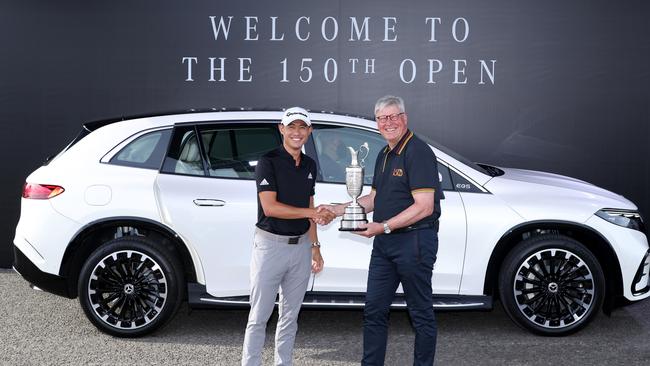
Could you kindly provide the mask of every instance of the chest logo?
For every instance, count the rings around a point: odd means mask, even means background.
[[[260,183],[259,185],[261,186],[268,185],[269,185],[268,181],[265,179],[263,179]]]
[[[400,177],[404,175],[404,173],[403,169],[397,168],[393,170],[392,175],[393,176]]]
[[[313,179],[313,177],[311,173],[312,172],[310,172],[307,178],[308,179]]]

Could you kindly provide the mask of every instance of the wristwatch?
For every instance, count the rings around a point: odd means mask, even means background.
[[[384,221],[383,226],[384,234],[389,234],[391,233],[391,229],[386,221],[385,223]]]
[[[313,242],[311,245],[312,248],[320,248],[321,246],[320,242],[316,241],[317,242]]]

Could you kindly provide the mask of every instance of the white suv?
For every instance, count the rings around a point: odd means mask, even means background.
[[[212,110],[88,123],[70,145],[27,178],[23,192],[21,216],[16,231],[14,268],[37,288],[79,300],[88,318],[102,331],[118,336],[140,336],[151,332],[169,321],[184,298],[193,306],[248,306],[250,257],[256,212],[255,166],[259,156],[282,143],[277,127],[282,111]],[[541,335],[564,335],[584,327],[602,307],[607,311],[620,304],[650,297],[649,275],[650,261],[644,225],[635,205],[624,197],[576,179],[552,174],[472,163],[436,143],[429,142],[438,159],[438,169],[445,195],[441,208],[438,257],[433,274],[433,290],[436,309],[491,309],[493,300],[499,298],[510,317],[519,325]],[[331,113],[312,113],[314,131],[304,150],[319,163],[315,204],[349,201],[344,184],[344,169],[350,160],[346,145],[356,148],[367,141],[371,152],[365,162],[365,183],[370,185],[377,152],[385,145],[372,120]],[[312,278],[304,302],[304,307],[363,307],[372,240],[338,231],[337,220],[319,231],[326,268]],[[400,287],[393,303],[394,309],[406,306]]]

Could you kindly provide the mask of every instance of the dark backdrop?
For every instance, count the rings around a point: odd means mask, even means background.
[[[460,1],[237,1],[4,1],[0,3],[0,95],[1,151],[3,170],[1,177],[0,266],[10,266],[10,248],[19,214],[20,193],[25,177],[47,157],[61,149],[79,129],[82,122],[95,119],[176,109],[230,106],[281,107],[299,105],[314,109],[371,115],[374,100],[387,93],[405,97],[412,128],[477,161],[553,172],[583,179],[626,196],[647,212],[650,208],[648,165],[648,131],[650,91],[650,4],[646,1],[534,1],[530,0]],[[210,19],[232,18],[227,41],[220,32],[216,40]],[[210,58],[224,58],[224,81],[210,80]],[[351,38],[352,16],[360,27],[368,16],[367,35]],[[196,58],[188,81],[188,63],[183,57]],[[249,38],[259,40],[246,40],[246,16],[251,16]],[[374,73],[366,72],[366,59],[374,61]],[[275,17],[275,36],[284,40],[273,40],[271,17]],[[240,57],[245,68],[240,80]],[[429,67],[436,71],[430,80]]]

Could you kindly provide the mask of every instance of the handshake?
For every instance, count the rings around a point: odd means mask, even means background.
[[[319,225],[325,225],[329,224],[332,220],[338,216],[335,209],[335,206],[329,205],[318,205],[314,210],[313,214],[310,218],[313,222]]]

